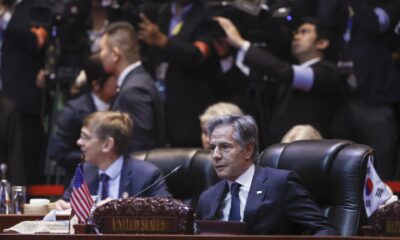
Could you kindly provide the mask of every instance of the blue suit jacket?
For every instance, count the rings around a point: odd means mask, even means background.
[[[317,205],[312,200],[306,189],[302,186],[301,181],[294,173],[289,171],[256,166],[254,175],[244,212],[244,221],[247,225],[247,230],[249,234],[294,234],[337,235],[338,233],[334,228],[326,219]],[[226,180],[224,179],[201,194],[200,198],[197,213],[198,218],[204,220],[215,220],[220,219],[220,206],[228,189]]]
[[[152,164],[141,160],[135,160],[129,157],[124,157],[124,160],[121,172],[119,192],[118,196],[121,198],[123,193],[127,192],[129,196],[133,196],[163,177],[161,170]],[[84,177],[90,191],[91,195],[97,195],[99,180],[97,167],[88,163],[84,163]],[[161,181],[161,182],[152,187],[138,196],[139,197],[169,197],[171,196],[167,189],[165,181]],[[71,195],[74,178],[73,178],[69,186],[64,193],[63,199],[69,201]]]

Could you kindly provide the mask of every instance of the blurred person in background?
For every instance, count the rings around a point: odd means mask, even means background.
[[[208,150],[209,150],[209,140],[206,128],[209,121],[214,118],[217,117],[227,115],[244,115],[241,109],[236,105],[231,103],[225,102],[219,102],[209,106],[199,117],[201,129],[201,135],[202,145],[203,149]]]
[[[25,169],[22,156],[22,151],[20,127],[19,119],[18,114],[13,103],[8,99],[0,95],[0,163],[4,163],[7,164],[8,169],[5,177],[10,181],[12,185],[25,185]]]
[[[293,125],[300,124],[311,124],[324,136],[329,137],[331,134],[331,120],[335,114],[335,110],[340,100],[341,91],[344,85],[338,69],[335,64],[325,59],[324,54],[330,45],[331,38],[328,31],[321,22],[313,18],[304,18],[294,33],[291,48],[292,53],[298,62],[294,64],[281,60],[275,56],[268,50],[252,46],[251,43],[242,38],[237,29],[230,20],[220,17],[214,18],[219,22],[226,34],[226,41],[231,45],[239,49],[236,58],[236,62],[243,72],[247,72],[256,71],[272,77],[278,86],[277,91],[279,94],[276,103],[270,114],[267,128],[267,144],[280,142],[283,136]]]
[[[358,143],[366,144],[376,149],[377,171],[383,180],[398,180],[400,171],[398,152],[399,148],[399,118],[398,111],[400,99],[400,72],[392,58],[392,45],[394,29],[400,18],[400,0],[382,0],[378,1],[364,0],[344,1],[348,7],[346,30],[343,36],[344,41],[338,64],[347,81],[347,93],[333,128],[334,137],[352,140]]]
[[[112,104],[111,109],[129,113],[135,124],[135,126],[130,147],[127,149],[129,152],[145,150],[163,146],[164,140],[163,107],[153,80],[146,70],[142,65],[138,42],[138,37],[136,32],[131,24],[127,22],[114,22],[109,25],[106,28],[100,44],[101,48],[100,55],[105,71],[111,74],[117,78],[117,94]]]
[[[66,170],[66,174],[64,177],[64,184],[68,184],[74,172],[76,165],[80,162],[82,153],[76,143],[77,139],[79,138],[81,127],[86,116],[97,111],[106,111],[110,109],[110,105],[112,100],[116,94],[116,88],[117,86],[115,77],[105,72],[100,59],[98,55],[92,55],[87,61],[84,68],[84,72],[87,80],[86,85],[86,93],[76,98],[71,100],[66,103],[63,110],[59,116],[57,122],[57,129],[54,137],[49,144],[49,148],[50,158],[55,161]]]
[[[1,52],[1,86],[3,94],[11,100],[15,105],[21,125],[22,149],[22,158],[24,162],[24,167],[30,171],[26,171],[27,182],[31,184],[43,182],[43,174],[45,143],[45,135],[41,117],[44,113],[43,104],[44,94],[42,89],[44,85],[43,79],[37,80],[37,75],[39,70],[43,63],[43,53],[48,37],[47,31],[42,27],[37,27],[31,26],[30,20],[31,16],[31,7],[39,0],[24,0],[20,1],[2,1],[3,10],[0,21],[1,41],[2,41]]]
[[[313,126],[309,125],[295,125],[284,135],[281,141],[283,143],[288,143],[299,140],[308,139],[322,139],[322,137],[320,133]]]
[[[146,66],[155,78],[161,97],[165,101],[166,131],[167,142],[173,147],[200,147],[198,116],[207,106],[216,101],[216,74],[219,64],[211,43],[199,33],[199,27],[207,18],[207,11],[203,0],[175,0],[162,7],[155,24],[142,13],[139,28],[139,38],[149,46],[148,52],[146,56]]]

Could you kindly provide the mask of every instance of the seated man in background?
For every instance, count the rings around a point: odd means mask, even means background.
[[[51,159],[57,161],[57,164],[65,168],[66,172],[64,185],[68,185],[71,178],[78,163],[80,162],[82,153],[76,144],[76,140],[79,138],[81,127],[86,116],[96,111],[104,111],[109,110],[111,102],[116,93],[116,78],[105,72],[100,59],[97,55],[92,55],[87,61],[84,68],[86,79],[87,93],[75,99],[68,101],[58,119],[57,124],[57,130],[55,135],[49,145],[49,153]]]
[[[236,105],[232,103],[224,102],[219,102],[209,106],[199,117],[201,128],[201,132],[202,148],[208,150],[209,148],[209,141],[206,129],[207,127],[208,122],[212,119],[219,116],[230,115],[243,115],[243,113],[241,109]]]
[[[101,200],[124,198],[131,196],[150,197],[148,196],[169,197],[170,195],[164,181],[158,183],[143,192],[144,189],[162,178],[162,172],[156,167],[150,163],[132,159],[128,156],[123,155],[127,148],[132,134],[133,122],[127,113],[107,111],[105,112],[96,112],[85,118],[80,137],[77,142],[84,156],[84,176],[91,194],[101,196]],[[62,199],[56,202],[56,209],[60,210],[70,208],[69,200],[71,195],[74,179],[72,179],[70,186],[67,188]]]
[[[210,141],[211,156],[213,161],[213,165],[218,176],[222,181],[203,192],[200,198],[197,213],[198,219],[208,220],[241,221],[247,223],[247,234],[296,234],[319,235],[338,235],[337,231],[324,217],[321,210],[312,200],[307,190],[303,187],[300,178],[294,173],[289,171],[258,166],[254,164],[258,156],[258,128],[253,118],[249,116],[223,116],[215,118],[209,122],[207,130]]]

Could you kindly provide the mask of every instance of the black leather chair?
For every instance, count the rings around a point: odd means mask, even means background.
[[[264,150],[260,155],[259,160],[260,165],[276,168],[292,170],[298,174],[302,179],[305,186],[309,191],[318,205],[322,207],[326,216],[337,228],[341,235],[358,235],[361,225],[365,224],[366,218],[363,197],[363,192],[368,158],[374,155],[374,150],[369,146],[357,144],[346,140],[305,140],[284,144],[279,144],[273,145]]]
[[[151,162],[160,168],[165,175],[172,171],[176,166],[182,166],[179,171],[169,176],[166,180],[167,187],[175,199],[179,199],[195,208],[197,205],[198,199],[200,195],[204,190],[218,182],[218,178],[212,166],[211,161],[210,153],[201,149],[195,148],[162,148],[146,151],[134,153],[130,155],[134,158]]]

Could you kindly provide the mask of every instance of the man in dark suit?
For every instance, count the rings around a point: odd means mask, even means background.
[[[377,160],[376,170],[383,180],[388,181],[398,180],[400,176],[400,168],[398,152],[399,148],[399,136],[400,132],[399,125],[400,81],[400,72],[392,57],[393,44],[393,29],[400,18],[400,0],[383,0],[379,1],[365,0],[355,0],[353,1],[344,1],[352,11],[348,13],[348,23],[344,37],[345,41],[342,52],[340,64],[344,67],[350,65],[346,70],[348,84],[350,91],[346,97],[334,130],[334,137],[347,139],[376,148]]]
[[[162,7],[155,25],[143,14],[139,34],[140,38],[150,47],[147,56],[146,66],[156,79],[160,92],[164,94],[166,123],[166,135],[168,143],[173,147],[188,147],[201,146],[198,136],[200,129],[198,122],[198,117],[204,109],[216,100],[216,75],[219,63],[210,43],[199,30],[201,25],[207,18],[207,12],[203,0],[175,0]]]
[[[47,42],[47,33],[43,27],[37,28],[33,28],[30,23],[31,17],[31,8],[40,0],[22,0],[24,1],[1,1],[1,5],[7,5],[14,2],[13,6],[8,6],[7,10],[2,9],[1,24],[0,30],[2,38],[1,55],[1,76],[2,88],[4,95],[14,103],[17,110],[20,121],[22,142],[22,157],[25,168],[31,170],[26,172],[27,176],[27,180],[30,184],[39,183],[43,180],[43,175],[45,138],[41,115],[43,112],[43,99],[42,83],[37,81],[37,75],[43,62],[43,56],[46,40]],[[11,19],[2,19],[9,14]]]
[[[274,79],[274,84],[269,87],[276,87],[276,98],[273,99],[276,103],[268,117],[268,133],[266,137],[269,144],[279,142],[286,132],[295,125],[300,124],[309,124],[315,127],[326,138],[330,137],[331,120],[340,101],[340,94],[344,81],[341,79],[338,68],[332,63],[324,59],[324,53],[330,45],[330,39],[327,31],[317,20],[310,18],[304,19],[297,29],[293,38],[291,51],[300,64],[292,64],[281,60],[274,56],[270,51],[251,46],[250,42],[243,39],[238,31],[231,21],[225,18],[217,17],[216,19],[226,32],[227,38],[227,42],[234,47],[239,48],[236,60],[239,67],[248,74],[253,71],[267,75]]]
[[[130,153],[134,151],[147,150],[156,147],[161,147],[163,144],[163,135],[164,131],[163,124],[163,112],[161,103],[153,80],[143,67],[140,59],[138,41],[136,33],[132,26],[126,22],[115,22],[106,27],[106,28],[100,44],[101,49],[100,56],[106,72],[110,73],[117,77],[118,93],[112,105],[112,110],[117,110],[129,113],[133,120],[135,125],[131,146],[127,149]]]
[[[25,168],[23,163],[21,141],[20,125],[17,111],[14,104],[8,99],[0,94],[0,159],[0,163],[4,163],[7,164],[8,169],[6,178],[14,185],[26,185],[25,176]]]
[[[214,169],[221,181],[201,194],[197,211],[198,218],[205,220],[240,221],[245,222],[248,234],[294,234],[323,235],[336,235],[337,231],[326,220],[318,206],[314,203],[306,189],[302,185],[301,181],[295,173],[288,171],[254,165],[258,155],[258,131],[257,126],[253,118],[249,116],[237,116],[227,115],[210,120],[207,130],[210,141],[210,146]]]
[[[49,150],[50,158],[66,169],[66,174],[64,178],[66,182],[63,184],[68,184],[74,172],[74,170],[81,159],[81,152],[75,141],[79,138],[81,127],[86,116],[96,111],[104,111],[109,110],[110,104],[116,93],[116,78],[105,72],[98,55],[93,55],[86,62],[84,70],[86,77],[86,87],[88,91],[87,93],[77,98],[67,102],[57,122],[57,130],[49,145]]]
[[[151,196],[157,196],[170,197],[165,182],[161,181],[143,192],[145,188],[150,186],[162,177],[161,171],[156,167],[150,163],[138,160],[131,159],[128,155],[123,155],[129,144],[132,132],[133,122],[128,114],[120,112],[107,111],[105,112],[96,112],[85,118],[80,137],[77,142],[80,147],[84,157],[84,177],[88,185],[91,195],[98,195],[102,200],[124,198],[138,194],[142,197]],[[69,208],[70,204],[67,202],[70,198],[74,179],[72,179],[70,186],[67,188],[62,199],[57,201],[56,208],[61,209]]]

